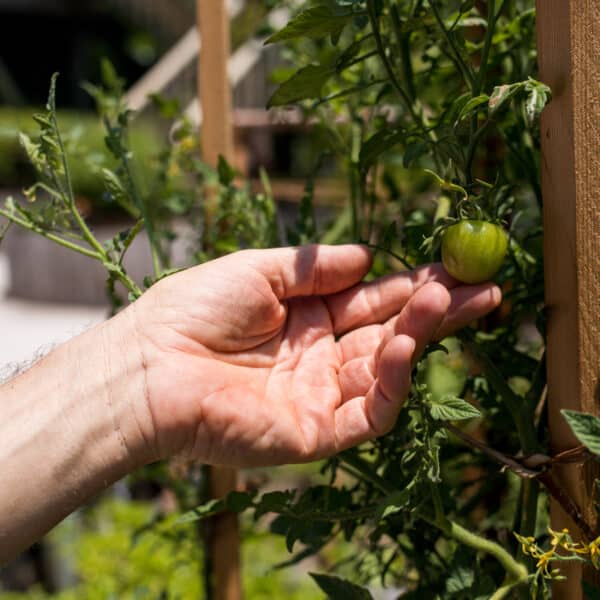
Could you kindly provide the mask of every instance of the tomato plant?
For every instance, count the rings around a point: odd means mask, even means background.
[[[492,279],[502,265],[506,256],[508,242],[506,234],[500,226],[485,221],[469,220],[463,220],[445,229],[443,234],[442,245],[442,261],[447,272],[460,281],[471,284],[480,283]]]
[[[281,0],[277,5],[289,9],[289,22],[267,40],[280,45],[286,62],[272,77],[279,83],[268,103],[272,109],[298,104],[320,140],[312,159],[316,178],[325,162],[347,186],[348,202],[324,227],[315,216],[313,177],[308,181],[296,223],[287,238],[300,242],[362,242],[375,249],[374,276],[441,259],[456,277],[470,283],[494,276],[505,292],[505,307],[440,344],[430,346],[415,368],[412,392],[390,434],[319,464],[324,481],[300,490],[236,493],[185,512],[196,503],[197,472],[181,482],[166,476],[161,482],[177,491],[182,522],[194,521],[224,510],[249,511],[256,522],[269,514],[272,534],[284,536],[292,565],[339,545],[343,554],[314,580],[331,597],[371,598],[371,589],[388,586],[402,598],[548,598],[562,562],[583,560],[597,568],[599,552],[595,533],[553,477],[545,410],[545,332],[538,119],[551,91],[536,79],[535,13],[534,0],[319,0],[309,3]],[[105,245],[98,244],[78,213],[65,177],[68,172],[51,97],[46,114],[37,118],[43,133],[38,140],[23,139],[41,179],[27,194],[51,196],[41,209],[9,201],[0,216],[103,262],[109,269],[109,289],[117,303],[116,284],[120,282],[134,299],[144,290],[122,270],[122,256],[144,224],[153,249],[155,273],[143,283],[147,286],[172,271],[169,252],[172,215],[184,216],[197,232],[190,261],[200,262],[242,246],[264,247],[280,243],[274,219],[276,208],[265,177],[265,193],[254,196],[234,182],[233,170],[223,162],[215,172],[198,161],[195,133],[181,119],[157,164],[155,188],[164,200],[161,210],[149,210],[135,178],[126,136],[130,117],[122,103],[119,79],[108,69],[104,88],[91,88],[107,126],[107,143],[118,165],[100,172],[111,199],[124,207],[139,224]],[[599,453],[598,424],[591,416],[567,413],[567,419],[583,444],[580,460]],[[548,502],[551,495],[570,514],[583,536],[548,529]],[[211,187],[211,203],[198,201],[197,188]]]

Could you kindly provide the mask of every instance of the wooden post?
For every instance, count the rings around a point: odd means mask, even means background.
[[[546,302],[548,307],[548,393],[551,446],[554,453],[576,446],[576,442],[559,411],[565,408],[593,413],[600,416],[600,80],[600,21],[598,17],[598,0],[537,0],[540,78],[553,89],[553,100],[543,113],[541,126],[542,148],[542,183],[544,202]],[[592,501],[594,477],[599,473],[591,464],[584,467],[570,465],[558,472],[561,482],[581,508],[586,520],[597,527]],[[554,599],[581,600],[582,594],[578,579],[582,575],[579,568],[564,569],[569,578],[568,583],[556,585]],[[577,539],[580,534],[560,508],[553,503],[551,513],[553,528],[568,527]]]
[[[225,0],[197,0],[197,16],[201,43],[198,75],[199,95],[203,113],[201,135],[203,160],[215,168],[220,154],[229,162],[233,162],[232,98],[227,69],[230,47],[229,17]],[[209,583],[208,598],[216,600],[241,600],[240,556],[240,541],[238,520],[235,514],[225,514],[214,518],[208,523],[207,550],[210,572],[206,579]],[[218,467],[208,468],[211,496],[221,498],[236,489],[237,474],[233,469]]]
[[[229,161],[233,159],[232,97],[227,68],[230,52],[229,17],[225,0],[197,0],[197,11],[201,43],[198,77],[200,99],[203,113],[202,128],[202,136],[203,160],[215,167],[220,153]]]

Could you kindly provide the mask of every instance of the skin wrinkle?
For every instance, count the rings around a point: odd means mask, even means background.
[[[143,403],[150,418],[152,430],[156,432],[156,426],[152,412],[150,409],[150,399],[148,383],[148,367],[146,359],[139,342],[140,333],[137,321],[137,310],[134,305],[130,321],[133,327],[133,334],[142,372],[142,395]],[[153,446],[145,432],[138,417],[138,413],[135,402],[132,407],[135,421],[145,446],[150,452],[154,460],[158,460],[160,455],[158,449]]]
[[[143,347],[142,340],[145,339],[159,353],[160,349],[140,325],[140,320],[138,312],[138,307],[134,301],[130,306],[134,314],[133,321],[135,336],[141,359],[143,371],[144,388],[143,393],[143,399],[149,413],[152,426],[156,439],[155,448],[150,447],[151,452],[156,456],[163,456],[160,446],[160,442],[158,433],[157,421],[152,405],[148,383],[149,373],[149,362]]]
[[[110,385],[105,385],[105,391],[106,403],[108,411],[111,416],[111,420],[113,425],[113,431],[118,437],[120,446],[123,448],[128,455],[132,454],[128,446],[123,433],[118,422],[113,401],[112,386]],[[107,339],[108,332],[106,327],[101,327],[102,352],[104,359],[104,366],[107,376],[106,378],[107,382],[113,381],[112,370],[110,362],[110,345]]]

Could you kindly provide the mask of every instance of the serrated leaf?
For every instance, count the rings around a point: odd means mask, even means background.
[[[319,98],[324,85],[330,77],[334,74],[335,70],[328,66],[324,65],[309,65],[299,70],[291,77],[282,83],[268,101],[267,108],[291,104],[306,99]]]
[[[313,579],[330,600],[374,600],[371,594],[367,589],[352,583],[339,577],[325,574],[309,573]]]
[[[600,419],[590,414],[564,409],[561,411],[576,438],[589,450],[600,457]]]
[[[405,139],[405,130],[391,129],[382,129],[373,135],[364,142],[361,147],[359,157],[360,169],[365,170],[375,162],[380,155]]]
[[[352,7],[342,7],[330,2],[311,7],[301,12],[293,18],[284,28],[267,39],[264,44],[269,44],[303,37],[313,39],[317,39],[330,36],[335,44],[343,30],[353,17]]]
[[[451,395],[446,395],[441,398],[431,401],[430,412],[432,418],[438,420],[445,420],[449,421],[470,419],[481,415],[480,411],[469,403],[462,399]]]

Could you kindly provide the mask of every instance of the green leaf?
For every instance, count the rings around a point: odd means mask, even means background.
[[[290,104],[301,100],[320,97],[322,89],[327,80],[335,73],[335,70],[328,66],[322,65],[309,65],[297,71],[294,75],[284,82],[278,88],[268,101],[267,108]]]
[[[233,491],[227,495],[225,499],[214,499],[210,500],[204,504],[184,513],[175,520],[175,525],[183,524],[205,519],[216,514],[226,511],[230,511],[238,513],[242,512],[253,505],[253,500],[251,495],[241,492]]]
[[[450,576],[446,581],[446,593],[453,594],[469,590],[473,586],[474,580],[474,572],[473,570],[463,566],[456,566],[453,570]]]
[[[408,168],[416,160],[425,154],[429,148],[429,144],[425,142],[420,142],[418,143],[413,143],[407,146],[403,156],[403,168]]]
[[[451,395],[446,395],[431,402],[430,413],[432,418],[438,420],[445,420],[449,421],[470,419],[481,415],[480,411],[466,401]]]
[[[527,83],[526,88],[529,92],[529,94],[525,103],[525,115],[526,121],[529,127],[533,127],[536,123],[542,111],[550,99],[551,92],[549,87],[532,79]]]
[[[219,155],[217,169],[219,181],[222,185],[226,187],[230,185],[233,181],[235,179],[236,173],[235,169],[233,169],[222,155]]]
[[[310,575],[320,588],[327,596],[330,600],[373,600],[373,597],[367,589],[335,576],[324,574],[310,573]]]
[[[264,44],[269,44],[303,37],[313,39],[323,38],[329,35],[335,44],[343,30],[353,17],[351,6],[340,7],[333,2],[326,2],[309,8],[301,12],[292,19],[284,28],[267,39]]]
[[[457,121],[460,121],[482,105],[488,103],[490,99],[488,95],[484,94],[475,97],[470,99],[463,107],[459,114]]]
[[[224,500],[213,499],[191,510],[184,513],[175,520],[174,524],[176,525],[188,523],[204,519],[215,514],[225,511],[225,504]]]
[[[500,108],[504,105],[521,89],[523,85],[522,83],[515,84],[496,86],[493,90],[492,94],[489,98],[488,105],[490,115],[493,115],[498,112]]]
[[[259,518],[265,514],[270,512],[277,513],[282,511],[289,507],[295,496],[295,491],[286,490],[288,491],[275,491],[266,493],[262,495],[255,505],[255,519]]]
[[[227,509],[233,512],[240,513],[253,506],[253,495],[243,492],[235,491],[231,491],[228,495],[226,499],[226,503]]]
[[[383,499],[376,508],[374,516],[375,522],[379,522],[387,517],[397,513],[405,509],[408,505],[410,498],[410,494],[409,490],[405,489],[400,491],[395,491]]]
[[[589,450],[600,457],[600,419],[590,414],[564,409],[561,412],[565,418],[576,438]]]
[[[368,169],[377,159],[380,155],[402,141],[406,138],[404,130],[394,129],[388,129],[384,128],[373,135],[364,142],[361,147],[359,157],[359,163],[362,170]]]

